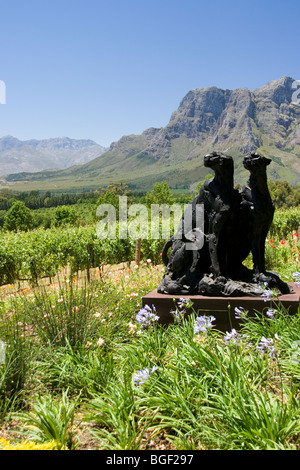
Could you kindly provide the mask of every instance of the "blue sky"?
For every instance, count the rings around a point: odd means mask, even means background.
[[[172,113],[189,90],[213,85],[226,89],[245,88],[254,89],[285,75],[300,79],[299,41],[300,0],[270,1],[219,0],[206,2],[199,0],[59,0],[2,0],[0,4],[0,42],[1,46],[0,79],[6,83],[6,104],[0,106],[0,137],[10,134],[22,140],[34,138],[41,139],[54,137],[89,138],[105,146],[127,134],[139,134],[149,127],[161,127],[167,124]]]

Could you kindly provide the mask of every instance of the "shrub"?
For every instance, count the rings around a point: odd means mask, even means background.
[[[24,203],[20,201],[16,201],[12,206],[7,212],[4,218],[4,230],[13,231],[27,231],[33,228],[33,217],[30,209],[26,207]]]
[[[55,211],[53,222],[54,227],[58,227],[66,225],[74,225],[78,218],[78,215],[76,211],[73,207],[67,206],[58,206]]]

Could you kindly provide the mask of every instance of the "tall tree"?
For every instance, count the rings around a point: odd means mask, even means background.
[[[160,183],[158,182],[153,185],[153,190],[146,194],[146,202],[148,205],[155,204],[166,204],[170,205],[174,204],[175,200],[175,199],[166,181],[164,181]]]
[[[4,230],[13,231],[27,231],[33,228],[33,216],[31,210],[21,201],[15,201],[12,206],[7,212],[4,219],[4,227],[3,225]]]

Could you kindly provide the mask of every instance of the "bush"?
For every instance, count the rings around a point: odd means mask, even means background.
[[[13,231],[27,231],[33,228],[33,217],[31,211],[26,207],[24,203],[20,201],[16,201],[8,211],[4,218],[4,227],[3,225],[4,230]]]
[[[53,221],[53,226],[58,227],[65,225],[74,225],[78,218],[78,215],[76,211],[73,207],[65,206],[60,206],[56,208]]]
[[[175,199],[171,191],[170,190],[167,182],[163,181],[163,182],[154,184],[152,191],[146,194],[146,202],[149,206],[152,204],[166,204],[171,205],[175,203]]]

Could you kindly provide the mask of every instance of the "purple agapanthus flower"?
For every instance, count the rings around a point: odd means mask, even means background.
[[[274,318],[275,316],[276,311],[275,310],[270,308],[270,310],[269,308],[266,312],[266,315],[270,318]]]
[[[206,332],[207,330],[212,328],[212,322],[217,319],[216,318],[212,316],[200,316],[196,318],[194,326],[194,334],[197,334],[201,332]]]
[[[261,340],[258,346],[257,345],[257,350],[258,350],[264,353],[268,353],[269,357],[274,357],[276,352],[275,349],[274,342],[272,338],[265,338],[263,335],[261,339]]]
[[[231,343],[236,344],[238,344],[241,338],[241,335],[234,329],[232,329],[231,332],[226,332],[225,336],[224,337],[224,342],[227,344]]]
[[[154,305],[152,305],[152,309],[149,305],[146,304],[138,313],[136,317],[136,320],[138,324],[140,324],[145,327],[150,325],[152,322],[157,321],[159,320],[159,316],[156,315],[156,309]]]
[[[186,308],[187,308],[191,307],[192,303],[190,299],[188,298],[180,298],[178,302],[177,303],[177,307],[180,313],[182,314],[186,313]]]
[[[146,382],[150,376],[154,372],[158,369],[156,366],[153,366],[152,369],[146,368],[140,370],[135,373],[133,377],[134,379],[135,385],[140,385]]]
[[[242,307],[236,307],[234,308],[235,314],[235,318],[237,319],[241,319],[245,314],[246,313],[244,308]]]
[[[264,281],[266,282],[263,283],[264,287],[262,286],[256,288],[255,291],[259,294],[261,294],[265,302],[269,301],[272,297],[274,294],[274,292],[272,290],[268,289],[268,282]]]
[[[180,298],[178,304],[178,306],[180,309],[185,307],[185,305],[191,300],[187,298]]]
[[[292,276],[295,281],[297,286],[299,287],[300,285],[300,272],[297,271],[293,273]]]
[[[263,297],[265,302],[269,301],[272,297],[273,296],[273,292],[269,289],[265,289],[262,293],[262,297]]]

